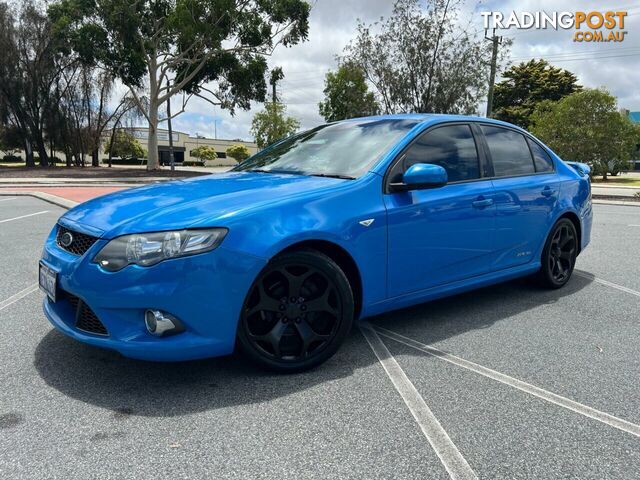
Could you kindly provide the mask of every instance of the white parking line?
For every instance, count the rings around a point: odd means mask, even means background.
[[[360,326],[361,331],[390,379],[412,414],[427,439],[452,479],[477,479],[476,475],[418,392],[376,332],[369,324],[363,322]]]
[[[591,273],[585,272],[578,270],[574,270],[575,274],[581,277],[593,280],[593,281],[601,284],[630,294],[635,296],[640,297],[640,292],[608,281],[597,277]]]
[[[627,226],[632,227],[640,227],[640,224],[630,224]]]
[[[530,394],[544,400],[575,412],[631,434],[640,437],[640,426],[577,402],[504,374],[442,351],[391,331],[375,326],[374,328],[380,335],[421,351],[425,353],[494,380]]]
[[[21,299],[34,292],[38,290],[39,286],[40,285],[36,284],[22,290],[5,300],[0,303],[0,311]]]
[[[11,221],[20,219],[34,216],[50,212],[48,211],[41,211],[35,213],[24,215],[8,219],[2,220],[0,220],[0,223],[10,222]]]
[[[0,198],[0,202],[2,202],[16,199],[18,197],[12,197],[8,198]]]

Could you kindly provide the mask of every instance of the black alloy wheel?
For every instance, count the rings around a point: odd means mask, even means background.
[[[542,256],[542,266],[539,276],[544,286],[551,288],[559,288],[565,285],[571,277],[575,265],[578,249],[578,238],[574,223],[564,217],[558,221],[551,230],[544,248]]]
[[[271,369],[284,372],[296,372],[311,368],[325,361],[334,354],[349,332],[353,322],[354,312],[354,302],[351,287],[344,273],[332,259],[321,253],[313,250],[302,250],[283,254],[272,260],[255,280],[244,303],[238,330],[238,340],[243,350],[260,364]]]

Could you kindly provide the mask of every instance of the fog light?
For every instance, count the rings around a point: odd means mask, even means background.
[[[146,310],[145,315],[145,324],[149,333],[155,336],[164,336],[181,332],[185,330],[180,321],[168,313],[157,310]]]

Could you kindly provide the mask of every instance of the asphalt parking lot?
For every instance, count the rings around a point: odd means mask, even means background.
[[[640,207],[596,205],[592,244],[578,259],[577,272],[565,289],[544,291],[522,279],[370,319],[363,331],[355,328],[346,345],[326,365],[305,374],[283,376],[261,372],[239,356],[177,364],[147,363],[125,359],[117,354],[76,343],[51,328],[41,311],[42,293],[36,290],[37,264],[44,239],[63,210],[31,197],[0,197],[0,461],[0,478],[430,478],[531,478],[640,479]]]

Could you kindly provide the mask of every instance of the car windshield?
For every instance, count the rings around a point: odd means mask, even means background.
[[[400,119],[372,119],[359,121],[352,121],[323,125],[285,139],[268,147],[249,158],[236,167],[233,171],[252,171],[324,176],[343,178],[356,178],[364,173],[392,146],[412,128],[417,124],[418,120]]]

